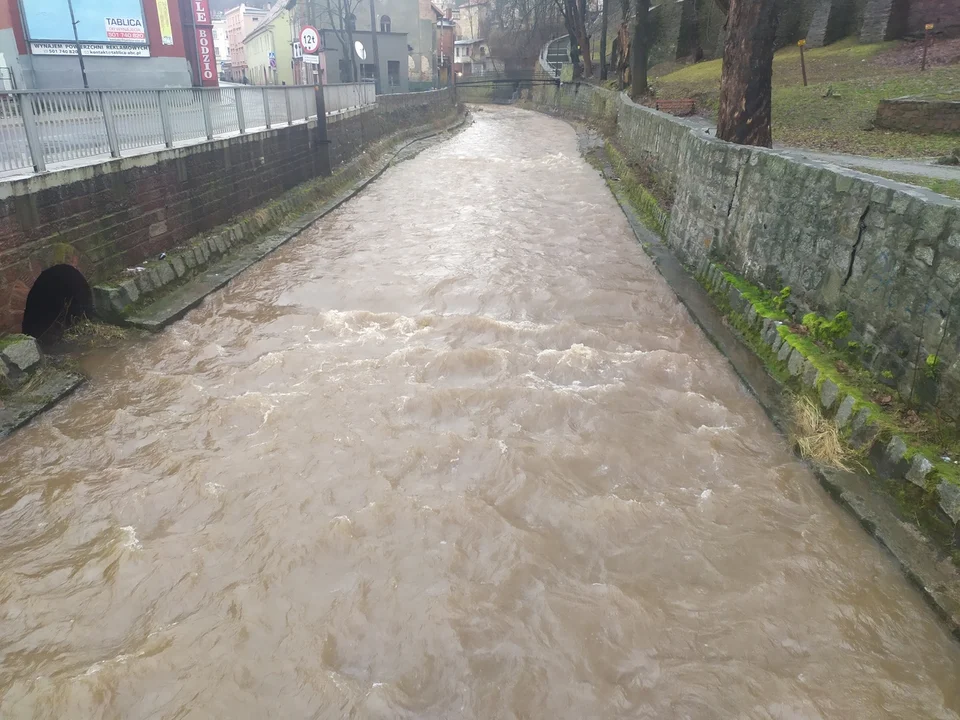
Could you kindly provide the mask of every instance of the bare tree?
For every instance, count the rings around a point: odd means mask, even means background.
[[[354,32],[356,28],[356,12],[363,0],[321,0],[321,22],[331,28],[339,41],[343,53],[342,70],[346,77],[341,77],[341,82],[353,82],[359,78],[356,63],[356,55],[354,49]]]
[[[608,7],[610,0],[599,0],[602,4],[601,17],[600,55],[600,77],[601,81],[607,80],[607,41],[608,19]]]
[[[722,71],[720,105],[718,116],[717,138],[739,144],[772,147],[771,114],[772,79],[774,45],[779,16],[777,0],[730,0]]]
[[[492,56],[502,61],[507,69],[527,69],[535,63],[541,47],[547,42],[562,33],[564,25],[554,0],[493,0],[489,22],[485,31],[489,33],[489,45]]]
[[[630,64],[630,46],[631,42],[629,29],[630,11],[630,0],[621,0],[621,22],[618,28],[617,37],[615,41],[615,54],[619,88],[621,91],[625,88]]]
[[[631,53],[631,96],[637,98],[649,92],[648,73],[650,6],[650,0],[635,0],[636,15]]]
[[[588,29],[588,9],[587,0],[555,0],[558,9],[562,17],[570,39],[570,51],[571,59],[574,69],[574,78],[578,79],[583,75],[592,76],[593,72],[592,59],[590,49],[590,39]]]

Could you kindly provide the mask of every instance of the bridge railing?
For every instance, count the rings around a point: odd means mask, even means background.
[[[317,116],[314,86],[243,86],[239,87],[106,90],[0,91],[0,175],[46,171],[49,165],[114,158],[249,132],[306,122]],[[325,113],[331,115],[377,103],[375,87],[371,82],[323,86]]]

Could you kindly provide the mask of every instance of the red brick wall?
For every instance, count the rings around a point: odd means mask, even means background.
[[[234,215],[267,202],[296,185],[319,175],[322,165],[312,130],[304,124],[162,153],[160,162],[139,166],[135,159],[118,160],[91,168],[49,174],[9,184],[9,196],[0,201],[0,332],[19,331],[27,294],[39,273],[52,265],[67,263],[77,267],[91,284],[105,280],[125,268],[183,244],[196,235],[228,221]],[[412,96],[390,96],[375,109],[329,125],[331,163],[335,166],[354,157],[366,147],[394,131],[420,126],[452,111],[446,92],[410,104],[397,99]]]
[[[169,13],[172,29],[173,45],[163,45],[156,0],[143,0],[143,7],[151,55],[155,57],[185,57],[185,51],[180,9],[177,0],[168,0]]]

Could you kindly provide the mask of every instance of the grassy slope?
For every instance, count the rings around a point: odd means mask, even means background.
[[[879,100],[907,95],[954,95],[960,91],[960,65],[934,68],[921,74],[916,68],[893,67],[875,62],[879,56],[896,48],[898,43],[860,45],[851,39],[830,46],[806,51],[809,87],[803,88],[800,69],[799,48],[791,47],[777,53],[774,60],[773,127],[774,141],[781,144],[827,151],[890,157],[920,157],[944,155],[960,143],[956,135],[922,135],[866,129],[871,126]],[[660,97],[697,97],[700,107],[715,115],[718,102],[721,60],[714,60],[672,70],[668,65],[653,69],[653,86]],[[831,86],[836,97],[823,97]],[[657,78],[658,69],[665,73]]]

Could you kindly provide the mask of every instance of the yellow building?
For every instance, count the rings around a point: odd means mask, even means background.
[[[293,44],[291,15],[282,2],[276,2],[274,6],[256,28],[245,37],[243,42],[247,67],[246,74],[251,84],[259,85],[293,85]]]

